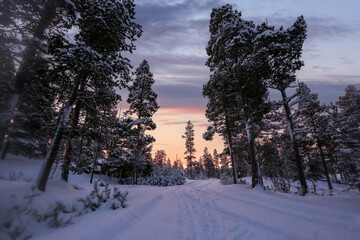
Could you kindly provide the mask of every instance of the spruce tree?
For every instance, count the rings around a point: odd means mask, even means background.
[[[129,88],[129,95],[127,101],[129,104],[129,110],[124,114],[129,115],[133,115],[137,116],[132,126],[136,127],[136,135],[133,140],[134,162],[134,168],[135,180],[137,174],[138,168],[144,166],[147,160],[146,156],[150,155],[151,147],[148,147],[156,140],[149,135],[146,135],[145,132],[151,130],[156,130],[156,125],[152,119],[153,114],[157,111],[159,107],[156,100],[158,95],[152,90],[152,86],[155,82],[148,63],[145,59],[143,61],[135,71],[135,78],[132,84]]]
[[[184,152],[185,156],[186,154],[185,159],[187,163],[187,171],[189,172],[190,178],[190,179],[194,179],[194,175],[193,171],[194,161],[195,157],[194,154],[196,151],[195,147],[194,146],[194,126],[189,119],[185,128],[185,132],[183,136],[181,137],[185,139],[185,145],[186,151]]]
[[[207,147],[204,148],[204,153],[202,157],[204,164],[205,176],[209,178],[215,177],[215,167],[213,161],[213,157],[209,152]]]

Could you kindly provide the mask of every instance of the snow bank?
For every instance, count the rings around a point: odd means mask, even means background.
[[[72,224],[59,228],[54,228],[35,226],[33,239],[84,239],[88,240],[105,239],[120,239],[124,240],[141,239],[176,239],[183,240],[190,239],[205,240],[242,239],[257,240],[268,239],[280,240],[337,239],[357,240],[360,235],[360,196],[359,192],[348,191],[342,192],[340,186],[336,187],[333,196],[322,196],[309,194],[304,197],[293,194],[286,194],[258,189],[254,190],[246,185],[222,185],[217,178],[207,180],[187,180],[186,185],[168,187],[113,185],[124,191],[129,191],[127,208],[113,211],[105,207],[74,219]],[[46,205],[58,200],[70,202],[79,197],[87,194],[92,187],[88,182],[89,177],[85,175],[72,175],[69,184],[56,180],[50,181],[44,200],[37,203]],[[1,192],[0,199],[1,218],[4,218],[4,205],[9,204],[14,196],[28,190],[32,184],[23,180],[13,181],[2,179],[0,183]],[[3,174],[5,162],[0,161],[0,168]],[[25,176],[31,171],[22,170]],[[4,235],[0,235],[0,239],[6,239]]]

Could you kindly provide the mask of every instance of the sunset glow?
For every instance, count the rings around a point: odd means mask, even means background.
[[[203,153],[203,149],[207,146],[211,154],[215,148],[220,153],[223,149],[223,142],[219,136],[215,137],[213,141],[206,141],[202,138],[202,134],[206,131],[206,128],[209,124],[206,119],[204,109],[184,108],[160,108],[158,112],[154,115],[153,119],[157,125],[157,128],[154,132],[148,133],[153,135],[157,139],[153,146],[153,154],[158,150],[164,150],[169,158],[173,161],[176,159],[176,154],[182,161],[185,165],[184,155],[185,149],[185,140],[181,137],[185,131],[186,122],[190,120],[194,124],[195,136],[195,145],[196,151],[195,155],[198,159]]]

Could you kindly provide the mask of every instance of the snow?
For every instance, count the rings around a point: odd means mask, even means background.
[[[73,224],[58,228],[51,228],[44,226],[34,229],[35,235],[30,239],[95,239],[120,239],[124,240],[137,239],[202,239],[206,240],[217,239],[277,239],[305,240],[312,239],[342,239],[353,240],[358,239],[360,232],[360,193],[356,191],[343,191],[346,186],[334,184],[335,189],[334,196],[321,196],[309,194],[304,197],[298,195],[273,192],[260,189],[252,189],[246,185],[221,185],[217,178],[207,180],[187,180],[186,184],[182,186],[162,187],[117,185],[110,181],[111,188],[115,186],[121,191],[129,191],[127,207],[114,210],[102,208],[74,219]],[[10,160],[0,161],[0,222],[6,218],[5,208],[10,205],[14,194],[19,196],[31,186],[40,168],[41,161],[18,158],[10,155]],[[70,184],[57,180],[50,180],[46,192],[37,204],[50,204],[57,200],[68,202],[85,195],[92,189],[87,175],[70,175]],[[23,176],[14,181],[9,180],[8,175],[12,172],[17,173],[21,171]],[[0,239],[6,240],[5,236],[0,230]]]

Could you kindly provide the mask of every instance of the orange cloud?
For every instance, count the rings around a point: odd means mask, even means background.
[[[160,115],[189,115],[198,114],[203,115],[205,114],[205,110],[202,108],[160,108],[158,112],[155,114]]]

